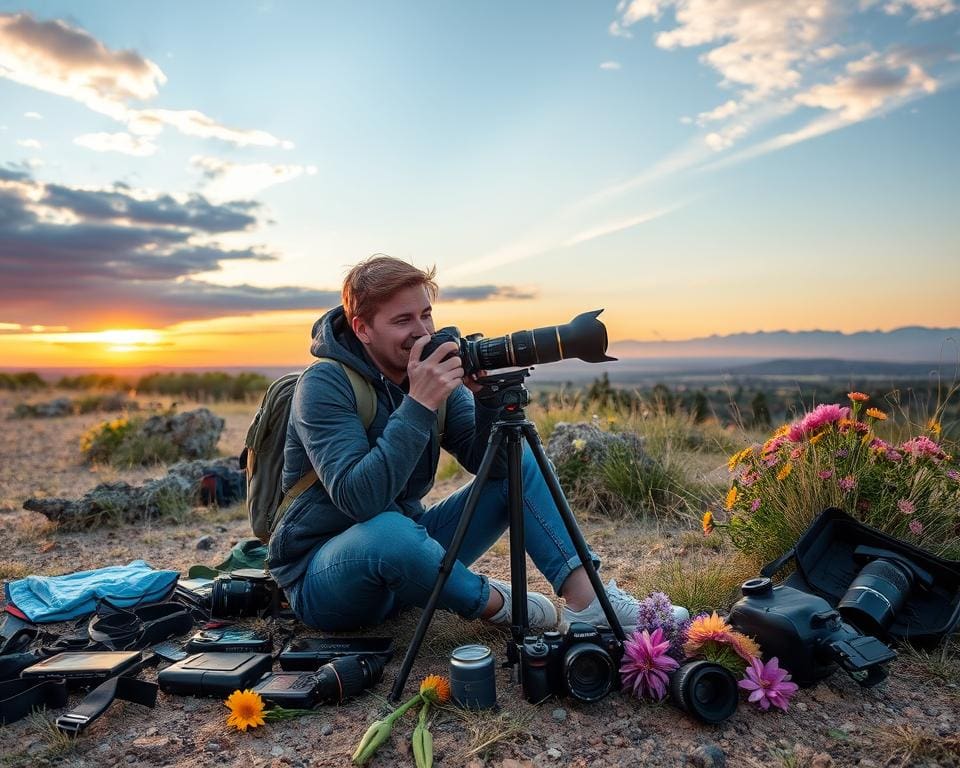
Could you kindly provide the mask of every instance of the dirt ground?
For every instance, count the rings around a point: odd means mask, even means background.
[[[788,714],[758,712],[744,703],[730,720],[716,727],[700,725],[669,705],[642,703],[618,692],[593,705],[553,699],[536,707],[527,703],[506,669],[497,670],[498,711],[480,715],[442,709],[432,724],[436,765],[508,768],[535,766],[781,766],[788,768],[839,766],[960,766],[960,665],[955,644],[947,651],[928,655],[904,650],[883,685],[866,691],[839,673],[818,686],[800,691]],[[387,711],[386,699],[420,614],[413,610],[370,634],[392,634],[399,651],[374,691],[339,707],[321,708],[316,716],[268,725],[243,733],[228,729],[223,701],[160,694],[155,710],[118,702],[77,741],[63,740],[49,724],[57,713],[35,716],[0,729],[0,765],[157,766],[348,766],[353,748],[369,724]],[[103,481],[121,479],[132,482],[165,473],[162,467],[126,471],[81,465],[78,447],[81,432],[105,417],[95,414],[47,420],[5,421],[17,398],[0,394],[0,538],[0,576],[4,581],[30,574],[54,575],[144,559],[154,567],[184,572],[195,563],[214,564],[226,557],[235,542],[250,535],[242,509],[200,510],[184,524],[147,522],[126,527],[69,533],[54,530],[41,515],[22,511],[23,500],[31,496],[76,496]],[[624,588],[639,590],[663,562],[681,556],[695,569],[700,556],[686,528],[646,523],[581,520],[586,537],[604,558],[603,578],[615,577]],[[448,653],[463,642],[485,642],[502,661],[506,636],[482,624],[437,613],[407,685],[409,694],[426,674],[447,674]],[[372,766],[414,765],[408,741],[415,717],[408,714],[373,761]],[[253,405],[213,407],[228,421],[219,446],[225,455],[238,454]],[[509,579],[508,546],[503,539],[477,564],[481,572]],[[465,481],[461,478],[442,483],[432,494],[438,498]],[[547,592],[545,582],[530,566],[530,587]],[[198,551],[196,543],[202,536],[213,536],[213,548]],[[317,634],[299,626],[299,636]]]

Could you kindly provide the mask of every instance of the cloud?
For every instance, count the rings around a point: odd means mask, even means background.
[[[23,139],[17,141],[17,144],[22,147],[29,149],[34,149],[39,150],[43,148],[41,142],[35,139]]]
[[[536,291],[529,289],[522,289],[511,286],[481,285],[474,286],[453,286],[442,288],[440,295],[440,300],[454,302],[458,301],[467,302],[482,301],[491,299],[514,300],[528,300],[537,298]]]
[[[292,147],[291,143],[273,136],[266,131],[230,128],[197,110],[142,109],[131,106],[131,102],[144,102],[156,97],[167,78],[158,65],[133,50],[111,50],[88,33],[59,20],[39,21],[26,13],[0,13],[0,76],[27,86],[75,100],[98,112],[126,125],[131,133],[142,136],[155,136],[167,125],[187,135],[203,138],[214,138],[241,146]]]
[[[874,115],[890,103],[903,100],[915,95],[934,93],[937,88],[937,81],[931,77],[915,62],[901,59],[900,55],[892,54],[882,57],[875,52],[857,61],[849,63],[846,68],[846,74],[838,77],[831,83],[816,85],[794,97],[799,104],[838,112],[841,118],[849,122],[856,122]]]
[[[267,188],[305,175],[313,175],[317,173],[316,167],[311,165],[278,165],[266,163],[241,164],[217,158],[197,155],[191,158],[190,162],[193,167],[201,171],[205,180],[203,190],[205,195],[215,200],[229,200],[239,198],[250,198]]]
[[[247,231],[257,224],[258,204],[246,200],[217,205],[198,195],[178,197],[135,190],[120,184],[109,190],[92,190],[38,182],[25,171],[0,166],[0,319],[8,332],[15,324],[25,331],[32,325],[65,325],[74,330],[101,327],[105,317],[141,325],[162,326],[184,320],[252,313],[267,310],[314,309],[339,302],[339,292],[297,287],[262,288],[248,285],[219,285],[200,279],[201,274],[218,271],[228,261],[273,261],[276,257],[256,247],[229,250],[216,242],[215,235]]]
[[[883,6],[883,11],[889,15],[896,15],[911,9],[914,13],[914,19],[920,21],[927,21],[957,11],[957,5],[951,0],[892,0]]]
[[[29,111],[24,113],[24,117],[28,119],[37,120],[41,120],[44,118],[41,114],[34,111]]]
[[[599,65],[601,70],[606,70],[613,71],[621,69],[621,64],[616,61],[604,61]]]
[[[157,151],[157,147],[149,137],[137,137],[125,132],[112,133],[101,132],[84,134],[73,139],[74,144],[99,152],[115,152],[140,157],[153,155]]]

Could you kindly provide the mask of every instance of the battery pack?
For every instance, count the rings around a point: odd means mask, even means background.
[[[271,671],[272,659],[271,654],[247,653],[212,652],[193,655],[158,672],[159,688],[165,692],[185,695],[225,697],[234,691],[250,688],[265,674]]]

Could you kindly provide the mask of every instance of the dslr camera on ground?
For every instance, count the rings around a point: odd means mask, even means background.
[[[583,702],[596,702],[620,686],[619,666],[623,655],[623,647],[611,630],[605,627],[599,628],[587,623],[573,622],[565,634],[555,631],[526,636],[520,650],[520,672],[523,691],[528,701],[537,704],[551,695],[563,696],[568,695]]]

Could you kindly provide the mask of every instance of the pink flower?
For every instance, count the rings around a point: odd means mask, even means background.
[[[622,687],[632,691],[637,698],[647,696],[660,701],[666,694],[668,682],[668,673],[678,668],[679,663],[668,655],[670,641],[664,638],[663,630],[658,627],[651,634],[646,630],[632,635],[624,644],[624,655],[621,666]]]
[[[960,473],[956,470],[950,470],[946,472],[946,476],[951,479],[956,481],[960,481]]]
[[[915,512],[915,505],[910,501],[906,499],[902,499],[897,502],[898,509],[901,513],[906,514],[911,514]]]
[[[757,499],[756,499],[751,503],[750,508],[751,512],[756,512],[760,506],[761,502],[759,498]]]
[[[938,461],[946,458],[946,454],[941,447],[941,446],[926,436],[922,435],[903,443],[900,448],[903,452],[917,458],[927,457]]]
[[[848,451],[845,449],[840,449],[834,454],[838,458],[846,458],[848,455]]]
[[[759,477],[758,472],[748,471],[742,474],[740,478],[740,484],[744,487],[749,487],[755,483]]]
[[[923,525],[920,521],[916,519],[912,519],[909,524],[909,530],[915,535],[919,536],[923,531]]]
[[[818,476],[821,480],[825,480],[830,479],[833,475],[833,470],[824,470],[819,472],[818,471]]]
[[[749,691],[748,701],[755,703],[762,710],[767,710],[772,705],[786,712],[791,698],[799,688],[795,683],[790,682],[791,678],[787,671],[779,667],[777,657],[773,657],[765,664],[759,659],[755,658],[751,659],[743,680],[739,681],[738,686],[744,690]]]
[[[837,404],[822,404],[807,414],[799,421],[794,423],[787,434],[789,442],[801,442],[805,436],[809,435],[825,426],[845,418],[849,418],[851,412],[849,407],[843,407]]]
[[[851,491],[856,486],[856,482],[851,475],[847,475],[847,476],[839,480],[838,483],[839,488],[845,493]]]

